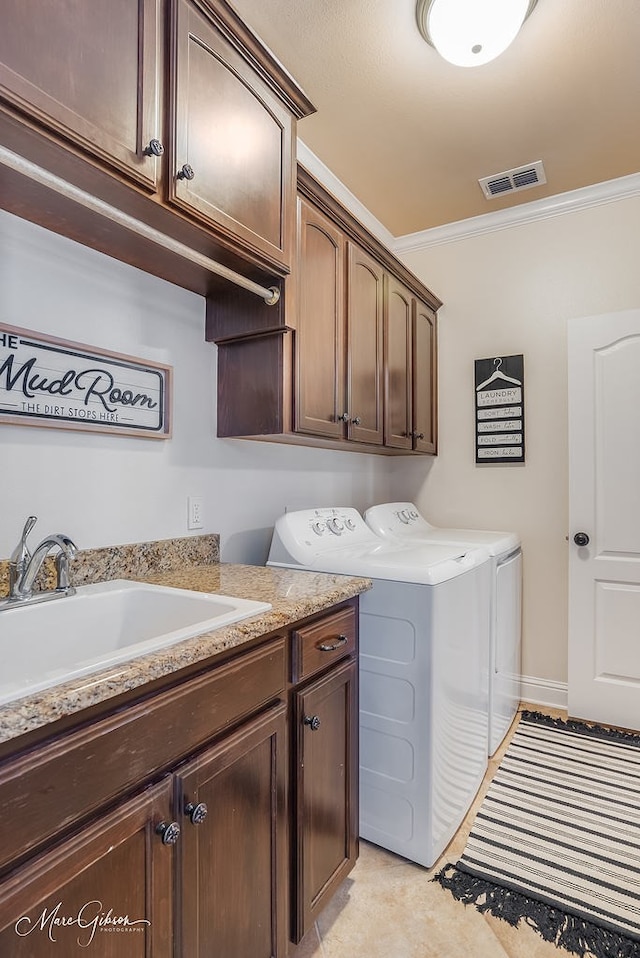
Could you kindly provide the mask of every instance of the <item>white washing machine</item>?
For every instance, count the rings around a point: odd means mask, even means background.
[[[460,825],[482,781],[487,766],[490,603],[491,564],[486,550],[436,544],[409,549],[403,543],[385,542],[373,533],[354,508],[324,508],[284,513],[276,522],[268,561],[269,565],[370,577],[374,588],[360,596],[360,836],[426,867],[433,865]]]
[[[377,505],[365,511],[365,521],[374,532],[388,541],[403,542],[411,548],[419,544],[450,544],[469,547],[484,547],[490,552],[492,566],[491,595],[491,632],[489,700],[489,755],[493,755],[503,740],[517,711],[521,696],[522,557],[520,540],[515,533],[433,527],[419,512],[412,502],[396,502]]]

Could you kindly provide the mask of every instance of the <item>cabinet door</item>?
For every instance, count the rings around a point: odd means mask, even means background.
[[[412,446],[412,379],[411,370],[412,348],[412,323],[413,301],[410,292],[394,277],[387,274],[385,292],[384,340],[385,346],[385,445],[390,447],[410,450]]]
[[[350,418],[348,425],[348,435],[351,440],[379,444],[383,442],[383,284],[384,272],[382,266],[355,244],[349,242],[348,247],[347,361],[347,408]]]
[[[287,109],[241,55],[196,5],[187,0],[174,0],[175,41],[173,62],[172,107],[173,138],[169,196],[172,202],[208,223],[212,223],[227,236],[279,263],[288,265],[290,260],[294,190],[293,177],[293,120]]]
[[[71,958],[89,954],[98,958],[117,958],[125,954],[130,958],[171,958],[173,951],[173,927],[172,847],[164,844],[155,827],[170,820],[171,785],[168,779],[139,796],[126,802],[53,850],[37,858],[5,879],[0,889],[0,954],[5,958]]]
[[[111,0],[107,3],[90,3],[82,0],[3,0],[0,36],[0,98],[54,132],[153,189],[156,185],[159,169],[157,157],[143,153],[152,138],[158,138],[157,30],[158,0]]]
[[[416,301],[413,336],[413,429],[414,447],[416,451],[435,454],[437,450],[437,358],[436,317],[434,311],[419,301]]]
[[[346,351],[344,309],[344,235],[334,223],[311,205],[300,198],[299,204],[298,307],[296,321],[295,430],[322,436],[341,438],[345,435],[345,423],[337,418],[345,412],[345,355]]]
[[[294,859],[296,871],[293,941],[299,941],[356,862],[358,851],[358,745],[357,672],[355,661],[349,659],[295,695],[295,748],[296,770],[295,845]]]
[[[285,795],[286,781],[285,748],[286,706],[280,705],[254,720],[185,766],[177,777],[177,806],[182,810],[182,833],[179,849],[182,896],[177,954],[196,958],[274,958],[286,955],[286,916],[287,888]],[[205,804],[208,811],[203,820],[193,825],[189,815],[197,820]]]

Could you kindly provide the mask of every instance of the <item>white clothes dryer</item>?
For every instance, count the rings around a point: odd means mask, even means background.
[[[432,866],[458,829],[481,783],[487,766],[490,587],[491,566],[486,549],[433,545],[409,549],[402,543],[384,542],[370,530],[358,512],[351,508],[323,508],[284,513],[276,522],[267,565],[370,577],[374,588],[360,595],[360,836],[426,867]]]
[[[491,590],[491,632],[489,700],[489,756],[493,755],[503,740],[516,714],[520,701],[521,687],[522,577],[522,556],[520,539],[515,533],[436,527],[431,525],[411,502],[394,502],[373,506],[365,512],[365,521],[372,530],[387,541],[403,542],[412,549],[419,544],[452,544],[469,548],[482,546],[490,552],[492,567]]]

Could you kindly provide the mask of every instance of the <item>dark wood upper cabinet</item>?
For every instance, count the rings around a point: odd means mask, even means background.
[[[436,399],[436,313],[442,302],[303,168],[298,168],[297,256],[278,315],[262,304],[248,309],[246,303],[208,299],[206,338],[218,344],[218,436],[266,438],[291,443],[389,454],[436,453],[437,412]]]
[[[416,299],[415,305],[412,347],[412,390],[414,447],[417,451],[432,454],[437,454],[437,332],[435,311]]]
[[[437,454],[437,380],[436,315],[434,309],[421,302],[409,289],[389,275],[386,283],[384,327],[385,345],[385,444],[396,448],[431,454]]]
[[[382,341],[383,269],[368,253],[349,240],[336,223],[303,198],[298,200],[298,256],[296,271],[298,295],[295,321],[296,329],[295,429],[315,435],[342,438],[364,443],[383,444],[382,403]]]
[[[348,435],[351,440],[368,443],[383,444],[383,302],[384,270],[380,263],[353,242],[348,242],[347,354],[347,383]]]
[[[235,43],[215,20],[214,7],[194,0],[175,0],[173,7],[173,80],[170,93],[172,134],[171,165],[168,178],[170,201],[189,213],[286,266],[290,265],[294,195],[293,116],[271,87],[239,52]]]
[[[159,0],[111,0],[107,3],[88,3],[84,0],[3,0],[0,36],[0,98],[37,123],[133,179],[147,189],[154,190],[158,183],[160,163],[154,152],[144,153],[151,141],[161,139],[159,108]]]
[[[210,265],[212,261],[265,287],[281,286],[293,260],[295,201],[295,149],[297,120],[315,111],[314,107],[289,74],[225,0],[45,0],[5,0],[0,33],[0,142],[13,156],[3,156],[0,207],[202,295],[227,295],[232,287],[229,277]]]
[[[412,446],[412,331],[413,301],[410,291],[393,277],[388,276],[386,286],[385,309],[385,443],[391,447],[410,450]]]
[[[295,381],[295,429],[315,435],[341,438],[344,434],[344,420],[338,418],[345,412],[345,359],[344,262],[345,242],[343,233],[332,221],[305,200],[300,198],[298,214],[298,246],[297,279],[298,297],[296,323]]]

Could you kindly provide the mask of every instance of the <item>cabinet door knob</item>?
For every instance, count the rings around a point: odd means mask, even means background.
[[[414,430],[415,431],[412,431],[411,435],[415,440],[416,438],[421,440],[425,438],[425,436],[423,432],[418,432]]]
[[[577,546],[582,547],[587,546],[590,540],[588,534],[583,532],[579,532],[574,535],[574,542]]]
[[[318,649],[323,652],[329,652],[334,651],[347,643],[348,639],[346,635],[340,634],[334,644],[322,644],[318,645]]]
[[[162,822],[157,825],[155,830],[161,837],[163,845],[173,845],[177,843],[181,831],[180,826],[177,822],[165,823],[167,822]]]
[[[177,173],[177,178],[180,180],[186,180],[190,181],[194,179],[195,173],[191,165],[185,163]]]
[[[358,427],[361,423],[361,417],[357,416],[352,419],[352,424]]]
[[[184,812],[189,818],[192,824],[195,825],[201,824],[206,819],[208,812],[208,808],[206,804],[202,802],[195,804],[191,802],[185,806]]]
[[[164,147],[161,141],[155,138],[152,138],[146,148],[143,151],[143,155],[148,156],[154,156],[159,157],[164,154]]]
[[[314,715],[312,716],[304,716],[303,721],[304,724],[310,727],[311,731],[315,731],[319,729],[321,724],[321,721],[318,715]]]
[[[337,420],[340,421],[347,423],[351,420],[350,414],[346,412],[342,414],[337,416]]]

